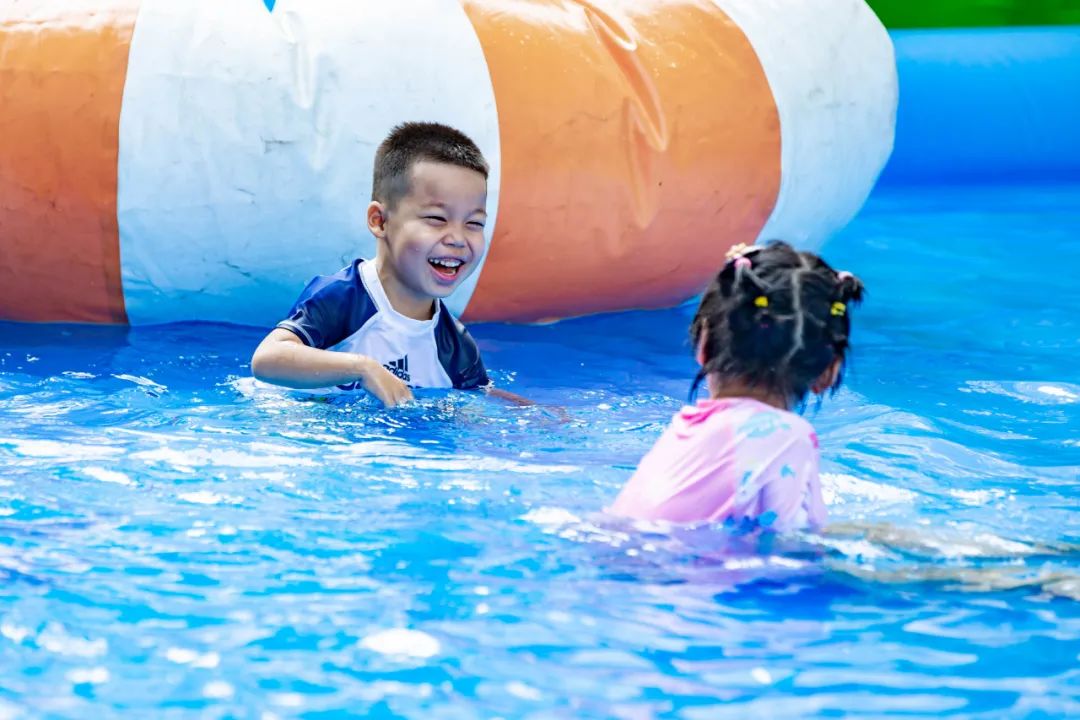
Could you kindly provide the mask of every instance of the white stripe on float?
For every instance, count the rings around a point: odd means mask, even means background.
[[[374,240],[367,231],[363,214],[370,199],[374,149],[393,125],[408,120],[440,121],[461,129],[475,140],[490,162],[487,235],[490,243],[499,196],[499,139],[495,100],[485,59],[474,29],[457,0],[398,0],[393,3],[320,0],[279,0],[271,14],[260,1],[178,3],[173,0],[144,0],[133,35],[120,124],[118,211],[123,286],[127,311],[132,325],[194,319],[270,325],[283,317],[306,282],[316,274],[332,274],[355,257],[374,257]],[[475,286],[481,267],[447,304],[457,314],[463,310]]]
[[[760,59],[777,104],[781,128],[781,183],[776,205],[757,241],[783,239],[812,250],[853,218],[861,208],[893,149],[898,89],[893,47],[888,33],[864,0],[831,0],[826,4],[799,0],[713,0],[743,30]]]

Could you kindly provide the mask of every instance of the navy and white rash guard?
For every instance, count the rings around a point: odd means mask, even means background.
[[[286,319],[278,323],[277,327],[289,330],[310,347],[362,354],[373,358],[412,387],[469,389],[485,386],[489,382],[477,345],[465,327],[436,300],[434,318],[424,321],[408,318],[393,309],[379,280],[375,263],[358,260],[331,276],[318,276],[309,283],[296,302]],[[353,383],[340,389],[354,390],[359,383]]]

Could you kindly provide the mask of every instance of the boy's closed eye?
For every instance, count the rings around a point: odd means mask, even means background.
[[[437,215],[425,215],[421,218],[433,225],[442,225],[448,222],[445,217]],[[470,228],[476,230],[483,230],[485,226],[485,222],[476,220],[477,221],[469,221],[466,225]]]

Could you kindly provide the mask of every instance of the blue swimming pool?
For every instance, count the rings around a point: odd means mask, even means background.
[[[316,401],[252,389],[246,364],[262,330],[209,324],[135,329],[0,324],[0,717],[418,717],[429,718],[1053,717],[1080,716],[1080,290],[1080,186],[885,189],[824,252],[832,263],[861,273],[871,296],[856,318],[857,350],[848,386],[816,413],[834,531],[757,548],[709,529],[662,532],[635,529],[600,513],[684,397],[693,371],[683,335],[691,309],[597,317],[540,327],[477,326],[473,329],[500,384],[552,407],[512,408],[472,394],[425,392],[414,407],[387,413],[364,399]]]

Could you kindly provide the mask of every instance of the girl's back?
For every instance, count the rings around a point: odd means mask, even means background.
[[[818,477],[818,440],[810,424],[801,417],[750,398],[721,398],[699,401],[696,406],[685,406],[674,418],[658,442],[643,459],[635,473],[611,507],[612,513],[637,519],[682,522],[754,520],[766,528],[781,530],[824,524],[825,517]]]

